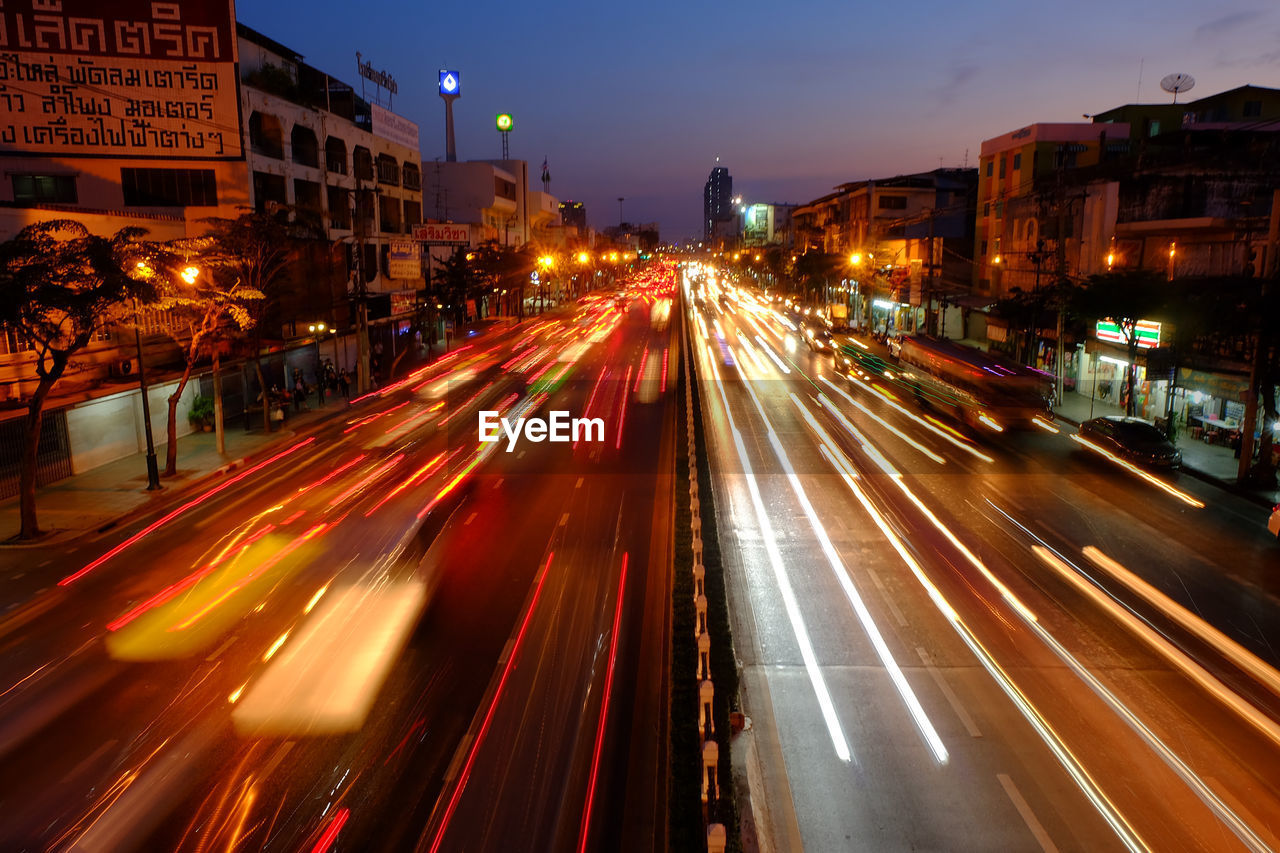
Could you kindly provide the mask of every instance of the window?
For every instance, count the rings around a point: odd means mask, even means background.
[[[378,181],[380,184],[395,185],[399,185],[400,181],[400,173],[399,166],[395,158],[385,154],[379,154],[377,158],[377,167]]]
[[[35,349],[30,340],[17,329],[11,326],[2,326],[3,332],[4,352],[8,354],[15,354]]]
[[[1159,120],[1153,119],[1149,121],[1148,130],[1148,137],[1156,137],[1160,132],[1161,124]]]
[[[362,146],[356,146],[353,151],[353,169],[355,177],[362,180],[373,180],[373,160],[369,149]]]
[[[285,177],[262,172],[256,171],[253,174],[253,191],[255,208],[259,211],[267,210],[269,202],[272,207],[287,204]]]
[[[999,178],[1003,179],[1006,177],[1006,173],[1007,157],[1001,156],[999,164]]]
[[[373,191],[368,189],[356,192],[356,220],[359,228],[367,232],[372,229],[375,214],[374,195]]]
[[[319,226],[321,219],[321,189],[319,183],[298,179],[294,179],[294,193],[297,221],[304,223]]]
[[[121,183],[125,206],[214,206],[218,204],[214,170],[141,168],[121,168]]]
[[[878,209],[901,210],[907,209],[907,198],[903,196],[880,195],[878,199]]]
[[[303,125],[294,124],[291,135],[292,159],[296,163],[318,169],[319,163],[319,153],[318,142],[315,132]]]
[[[347,147],[345,141],[339,138],[331,136],[325,142],[326,160],[326,167],[328,171],[344,175],[348,174],[347,155]]]
[[[1003,201],[997,201],[995,208],[995,216],[998,220],[1003,217],[1004,203]]]
[[[512,201],[516,200],[516,184],[499,177],[495,177],[495,196],[499,198],[504,198]]]
[[[74,175],[52,175],[16,174],[11,176],[15,202],[40,203],[68,203],[72,204],[77,203],[76,180]]]
[[[380,230],[385,233],[397,233],[401,232],[400,205],[400,200],[387,195],[381,195],[379,199]]]
[[[983,207],[983,216],[986,217],[990,215],[991,206],[989,202],[984,202]]]
[[[251,115],[249,121],[250,141],[252,150],[256,153],[276,159],[283,159],[283,130],[279,119],[272,115],[255,111]]]
[[[1013,157],[1012,169],[1016,170],[1020,170],[1021,166],[1021,153],[1016,153]]]
[[[403,186],[407,189],[416,191],[421,189],[420,172],[418,166],[413,163],[405,163],[402,168],[402,178]]]
[[[983,239],[980,243],[980,255],[985,257],[988,253],[988,241]]]
[[[411,233],[412,227],[421,223],[421,202],[405,200],[403,203],[404,211],[404,219],[405,233]]]
[[[329,225],[333,229],[351,230],[351,214],[348,190],[341,187],[327,186],[327,202]]]
[[[990,178],[993,174],[993,161],[989,160],[986,165],[986,177]]]
[[[1243,108],[1243,117],[1248,118],[1256,118],[1262,116],[1262,102],[1259,100],[1244,101]]]

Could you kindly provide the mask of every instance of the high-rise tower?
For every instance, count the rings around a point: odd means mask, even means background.
[[[704,239],[711,240],[714,236],[716,223],[731,220],[733,215],[732,200],[732,179],[726,167],[717,165],[711,172],[704,187]]]

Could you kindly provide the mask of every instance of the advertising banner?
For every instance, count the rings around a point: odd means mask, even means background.
[[[419,243],[412,240],[390,240],[388,246],[388,265],[390,277],[394,279],[415,279],[421,277],[421,255]]]
[[[410,148],[416,155],[419,151],[419,129],[417,124],[382,107],[377,104],[371,104],[372,116],[372,131],[375,135]]]
[[[237,159],[242,156],[236,73],[236,35],[231,3],[147,2],[143,0],[6,0],[0,10],[0,151],[48,155],[69,153],[171,159]]]
[[[470,243],[470,226],[466,224],[448,224],[431,223],[415,226],[413,232],[414,240],[430,244],[454,244],[465,245]]]

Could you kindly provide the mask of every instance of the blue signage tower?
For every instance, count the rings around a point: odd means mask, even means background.
[[[439,74],[439,93],[445,103],[446,109],[446,162],[457,162],[453,116],[453,102],[460,97],[460,76],[457,70],[440,69]]]

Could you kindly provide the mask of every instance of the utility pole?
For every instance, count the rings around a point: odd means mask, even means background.
[[[363,191],[361,180],[357,175],[356,179],[355,224],[355,233],[357,258],[355,266],[356,277],[355,292],[357,303],[357,331],[358,353],[357,387],[360,395],[367,393],[370,387],[368,318],[367,313],[367,282],[364,268],[365,262],[365,236],[366,218],[362,215],[361,202]]]

